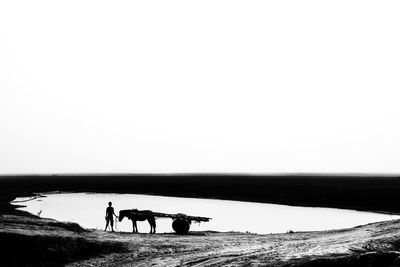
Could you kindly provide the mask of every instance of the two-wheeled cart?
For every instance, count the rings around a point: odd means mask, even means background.
[[[153,212],[154,216],[160,218],[170,218],[173,220],[172,225],[173,230],[178,234],[185,234],[189,232],[190,226],[192,222],[192,221],[200,223],[201,222],[208,222],[212,219],[211,218],[198,216],[191,216],[184,214],[180,213],[174,214],[161,213],[157,212]]]

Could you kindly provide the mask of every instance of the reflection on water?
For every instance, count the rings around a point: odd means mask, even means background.
[[[374,222],[400,218],[400,216],[393,216],[382,214],[349,210],[325,208],[314,208],[234,201],[169,197],[129,194],[104,194],[82,193],[63,193],[59,194],[46,194],[44,198],[38,198],[20,204],[28,205],[20,209],[35,214],[41,213],[41,217],[51,218],[62,221],[69,221],[78,223],[85,228],[104,229],[105,223],[105,212],[108,202],[112,201],[117,216],[119,210],[136,208],[140,210],[150,209],[156,212],[171,213],[184,213],[188,215],[210,217],[212,221],[199,224],[193,222],[190,231],[199,231],[209,230],[218,231],[232,231],[249,232],[262,234],[286,232],[290,230],[295,231],[309,231],[345,228]],[[159,218],[157,222],[157,233],[172,232],[171,224],[173,220],[166,218]],[[125,219],[117,225],[117,231],[132,231],[131,221]],[[147,222],[138,222],[139,232],[148,232],[150,228]],[[18,198],[16,202],[24,199]]]

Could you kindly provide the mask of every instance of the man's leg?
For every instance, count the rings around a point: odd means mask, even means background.
[[[108,227],[109,223],[109,219],[107,217],[106,222],[106,226],[104,231],[106,231]]]

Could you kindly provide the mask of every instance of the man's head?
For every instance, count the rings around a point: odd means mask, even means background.
[[[112,206],[112,202],[110,202],[107,204],[111,207]]]

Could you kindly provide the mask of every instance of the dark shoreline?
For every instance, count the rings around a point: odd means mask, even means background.
[[[340,208],[377,212],[400,214],[400,200],[397,196],[400,191],[400,177],[392,176],[384,176],[306,175],[268,175],[190,174],[165,175],[161,174],[137,175],[108,175],[35,175],[13,176],[0,176],[0,211],[11,211],[15,208],[8,203],[16,197],[29,196],[35,193],[55,191],[109,193],[126,193],[149,194],[165,196],[209,198],[279,204],[299,206]]]

